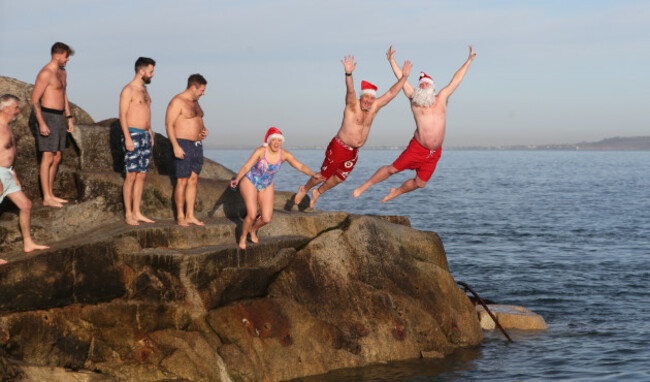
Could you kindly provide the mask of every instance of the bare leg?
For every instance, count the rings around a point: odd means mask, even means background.
[[[40,168],[40,180],[43,193],[43,206],[60,207],[64,206],[59,202],[55,200],[52,192],[51,177],[52,169],[55,156],[56,153],[44,151],[42,152],[42,156]]]
[[[142,214],[140,209],[145,180],[147,173],[143,172],[138,172],[137,171],[133,188],[133,217],[139,222],[154,223],[154,221],[148,218]]]
[[[318,198],[326,191],[334,187],[344,181],[340,179],[335,175],[333,175],[320,186],[312,191],[312,198],[310,202],[310,207],[313,208]]]
[[[8,262],[6,260],[2,259],[0,259],[0,265],[6,264]]]
[[[274,204],[274,184],[272,184],[264,190],[258,192],[258,199],[260,207],[260,218],[256,220],[250,230],[251,239],[254,243],[258,243],[259,241],[256,234],[258,229],[259,229],[270,222],[272,217]]]
[[[8,195],[9,199],[19,208],[19,222],[24,244],[24,252],[31,252],[35,250],[45,249],[49,248],[48,246],[37,244],[32,239],[30,230],[31,226],[31,211],[32,203],[22,191],[18,191]]]
[[[353,192],[353,197],[357,197],[364,193],[369,187],[375,184],[385,180],[392,175],[393,175],[399,171],[391,165],[387,165],[380,168],[376,172],[371,178],[359,187]]]
[[[177,213],[177,225],[186,227],[189,226],[185,214],[185,209],[186,191],[188,183],[188,178],[179,178],[178,177],[174,195]]]
[[[139,225],[138,221],[133,217],[133,190],[136,177],[137,173],[133,172],[127,172],[125,178],[123,186],[123,197],[125,209],[125,221],[128,225],[132,225],[134,226]]]
[[[304,197],[312,187],[323,182],[324,178],[320,173],[318,173],[311,177],[305,185],[300,186],[299,190],[296,194],[294,201],[296,205],[300,203]]]
[[[391,188],[389,194],[383,198],[381,202],[384,203],[400,195],[414,190],[425,186],[426,182],[420,179],[416,177],[417,178],[407,180],[398,188]]]
[[[239,242],[239,247],[242,249],[246,249],[246,242],[247,236],[252,227],[258,211],[258,193],[256,187],[247,178],[243,178],[239,184],[240,192],[245,203],[247,211],[247,214],[243,221],[242,228],[242,233]]]
[[[56,174],[58,170],[58,167],[62,159],[62,151],[57,151],[54,156],[54,161],[53,159],[52,165],[50,169],[49,179],[50,193],[55,201],[62,203],[68,203],[68,200],[57,197],[53,194],[53,186]]]
[[[186,207],[187,213],[186,215],[188,224],[193,224],[201,226],[204,226],[205,224],[197,219],[194,214],[194,210],[197,193],[198,179],[198,174],[192,172],[189,179],[186,190],[185,194],[186,200]]]

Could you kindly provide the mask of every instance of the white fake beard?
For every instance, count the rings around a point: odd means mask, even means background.
[[[424,107],[428,107],[432,105],[435,101],[436,97],[435,93],[435,89],[431,87],[424,89],[418,87],[414,91],[414,93],[411,100],[414,105]]]

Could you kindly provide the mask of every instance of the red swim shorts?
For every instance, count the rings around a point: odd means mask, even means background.
[[[321,175],[328,179],[335,174],[340,180],[344,181],[355,166],[358,158],[358,148],[350,147],[336,136],[328,145],[326,152],[326,156],[321,168]]]
[[[441,156],[442,147],[436,150],[430,150],[424,147],[413,137],[408,146],[395,161],[392,165],[399,171],[402,171],[406,169],[415,170],[418,178],[426,182],[430,179]]]

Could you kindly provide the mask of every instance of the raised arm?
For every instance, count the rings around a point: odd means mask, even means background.
[[[344,57],[341,61],[343,63],[345,71],[346,91],[346,105],[351,105],[357,102],[356,95],[354,88],[354,84],[352,76],[352,73],[356,67],[356,63],[354,61],[354,57],[350,55]]]
[[[470,44],[469,49],[469,55],[466,61],[461,67],[454,75],[450,83],[440,91],[438,97],[442,97],[442,99],[446,102],[448,101],[448,97],[455,91],[462,81],[468,69],[471,62],[472,62],[476,55],[473,51],[473,48]]]
[[[391,45],[387,53],[387,58],[396,77],[399,80],[402,76],[402,71],[396,62],[394,58],[395,51]],[[404,84],[403,88],[405,96],[410,99],[413,95],[414,89],[407,80]]]
[[[234,189],[240,181],[246,174],[261,158],[264,152],[264,147],[262,146],[255,150],[251,156],[248,160],[242,167],[234,180],[231,181],[230,186]]]
[[[412,67],[411,63],[407,60],[404,65],[401,71],[401,76],[398,80],[385,94],[378,98],[375,103],[378,109],[384,106],[399,94],[405,83],[406,83]]]
[[[283,150],[284,157],[285,159],[291,166],[295,168],[299,171],[311,177],[311,176],[315,176],[315,173],[305,165],[297,160],[291,153],[285,150]]]
[[[120,95],[119,110],[119,118],[121,127],[124,137],[125,143],[125,147],[127,151],[134,151],[134,144],[132,140],[128,129],[127,114],[132,96],[132,89],[127,85],[122,91]]]
[[[172,146],[173,150],[174,156],[179,159],[184,159],[185,153],[183,149],[179,145],[175,135],[174,126],[176,121],[181,113],[181,106],[175,96],[170,102],[167,109],[166,114],[165,122],[167,135]]]

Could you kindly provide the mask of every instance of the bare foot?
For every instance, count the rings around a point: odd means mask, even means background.
[[[384,203],[398,196],[399,194],[397,189],[392,187],[388,195],[384,197],[381,201],[381,203]]]
[[[68,203],[68,200],[64,199],[54,196],[53,199],[58,202],[61,203]]]
[[[184,227],[189,227],[189,224],[187,220],[185,219],[178,219],[177,221],[177,225]]]
[[[53,207],[60,208],[64,206],[59,202],[54,199],[44,199],[43,202],[43,206],[48,207]]]
[[[242,236],[242,238],[240,238],[239,244],[239,248],[243,250],[247,249],[246,248],[246,236]]]
[[[367,190],[367,187],[364,187],[364,184],[353,191],[353,197],[356,198],[360,196],[362,194]]]
[[[250,238],[253,243],[258,244],[259,242],[259,240],[257,236],[256,237],[256,232],[252,231],[250,233]]]
[[[139,224],[138,220],[131,216],[127,216],[125,219],[125,222],[129,225],[134,226],[138,226]]]
[[[7,264],[8,262],[6,260],[2,259],[0,259],[0,265]]]
[[[308,191],[304,185],[299,186],[299,190],[296,194],[294,198],[294,204],[298,205],[306,195]]]
[[[318,188],[314,188],[312,191],[312,198],[310,202],[310,208],[313,208],[317,200],[320,196],[321,194],[318,190]]]
[[[28,253],[33,251],[38,250],[48,249],[50,248],[49,246],[37,244],[32,242],[33,243],[25,244],[24,245],[24,252]]]
[[[155,221],[148,218],[143,215],[139,214],[140,215],[134,215],[134,219],[135,219],[139,222],[151,223],[155,223]]]
[[[190,224],[194,224],[198,226],[205,226],[205,223],[201,221],[200,221],[194,217],[190,217],[192,218],[188,218],[187,221]]]

